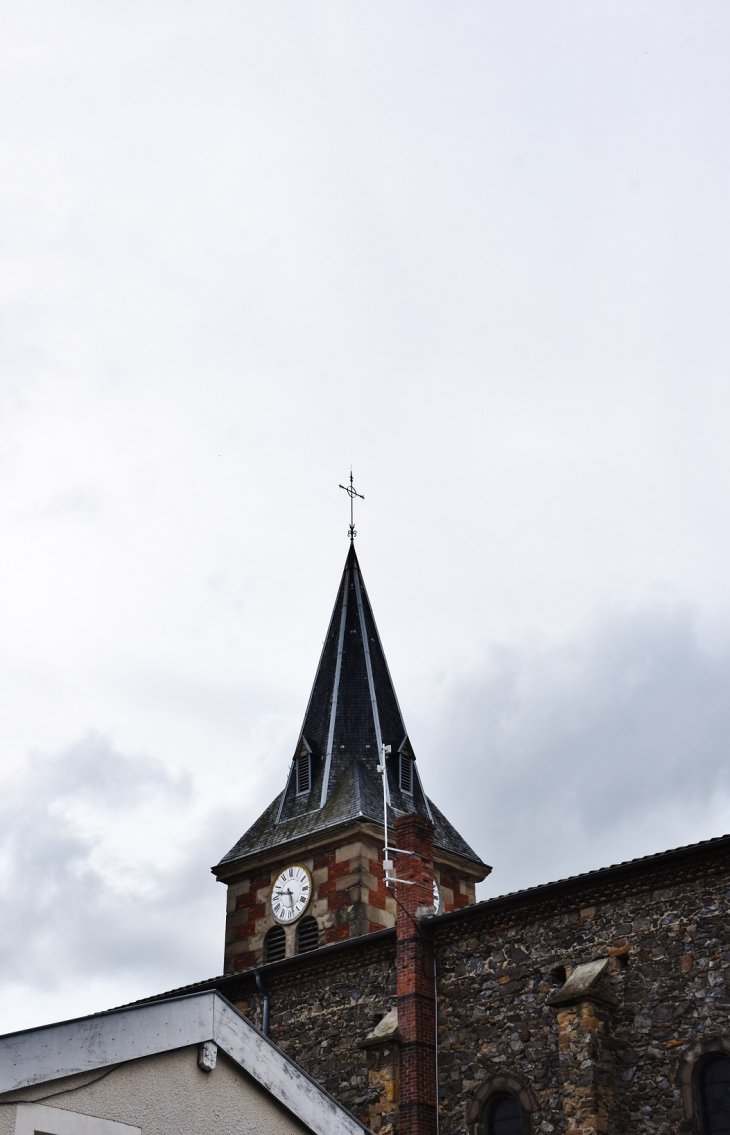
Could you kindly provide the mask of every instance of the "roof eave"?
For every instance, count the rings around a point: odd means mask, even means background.
[[[308,832],[270,845],[252,850],[249,854],[219,863],[209,869],[219,882],[230,883],[257,868],[295,854],[301,849],[312,849],[312,833]],[[364,830],[375,839],[382,841],[383,829],[382,821],[361,813],[356,816],[316,829],[317,848],[325,846],[350,831]],[[476,857],[472,859],[434,842],[436,861],[463,870],[477,881],[481,881],[491,873],[492,868]]]
[[[503,909],[507,910],[521,906],[527,907],[534,902],[564,895],[568,901],[565,909],[575,909],[587,903],[590,895],[596,894],[596,901],[600,901],[596,890],[597,886],[623,879],[636,882],[629,893],[651,889],[654,885],[668,886],[677,881],[673,878],[645,887],[641,887],[641,876],[672,867],[678,863],[718,857],[724,852],[726,856],[725,862],[697,873],[701,876],[730,872],[730,834],[721,837],[634,859],[492,898],[437,916],[430,917],[425,921],[435,930],[463,920]]]

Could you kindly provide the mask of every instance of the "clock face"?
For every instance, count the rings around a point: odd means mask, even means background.
[[[312,880],[309,871],[303,866],[296,864],[285,867],[275,879],[272,890],[272,913],[277,921],[284,924],[292,923],[304,912],[310,900],[312,893]]]
[[[443,909],[443,900],[438,886],[435,879],[433,881],[433,903],[436,915],[442,914]]]

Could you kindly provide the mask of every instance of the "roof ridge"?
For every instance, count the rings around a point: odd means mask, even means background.
[[[687,853],[692,853],[718,846],[724,842],[730,843],[730,833],[724,835],[662,851],[621,861],[617,863],[549,881],[514,891],[488,897],[475,904],[437,916],[439,920],[452,920],[456,916],[475,912],[486,909],[491,904],[497,905],[507,900],[530,896],[584,881],[605,877],[611,873],[642,866],[646,866]]]

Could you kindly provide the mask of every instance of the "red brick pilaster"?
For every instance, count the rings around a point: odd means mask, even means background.
[[[433,904],[433,825],[423,817],[413,814],[402,817],[396,822],[393,841],[397,847],[414,852],[410,855],[395,854],[396,873],[399,878],[412,881],[413,885],[394,884],[398,901],[396,927],[397,931],[397,980],[398,1026],[402,1039],[400,1061],[399,1135],[436,1135],[436,1117],[435,1002],[432,949],[418,925],[417,909]]]

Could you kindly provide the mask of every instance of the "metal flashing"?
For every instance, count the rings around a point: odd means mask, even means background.
[[[386,656],[381,642],[377,625],[365,584],[363,579],[362,587],[370,607],[374,631],[383,660],[387,677],[391,687],[397,710],[404,728],[405,726],[405,720],[402,713],[395,688],[389,669]]]
[[[429,820],[434,824],[434,819],[428,798],[423,788],[416,760],[414,754],[413,763],[413,769],[414,777],[418,784],[425,805]]]
[[[362,794],[360,761],[355,761],[353,768],[353,781],[355,796],[355,807],[359,815],[362,815]]]
[[[343,596],[333,690],[324,769],[320,802],[320,808],[326,803],[329,783],[333,746],[342,658],[348,602],[349,569],[345,568],[344,577]]]
[[[369,690],[375,729],[378,758],[380,760],[383,745],[378,708],[374,682],[368,637],[364,614],[359,578],[359,570],[355,568],[353,574],[354,578],[360,625],[365,659]],[[388,803],[390,803],[390,788],[387,775],[385,780]]]
[[[279,806],[275,821],[276,826],[280,823],[281,816],[284,805],[294,772],[296,756],[292,758],[288,774],[285,788],[281,795]]]
[[[466,907],[453,910],[427,920],[436,928],[460,922],[464,917],[477,918],[488,913],[526,905],[533,902],[544,910],[547,903],[562,896],[574,896],[570,902],[556,904],[556,909],[562,911],[614,900],[613,884],[617,882],[627,887],[626,893],[643,893],[655,886],[667,886],[668,882],[657,883],[642,881],[642,876],[671,867],[674,872],[681,863],[691,864],[693,860],[700,861],[694,872],[687,869],[687,878],[702,878],[710,875],[730,873],[730,834],[721,836],[637,858],[482,900]],[[722,857],[719,864],[710,864],[703,870],[701,863],[716,855]],[[635,880],[635,888],[629,889],[630,880]]]
[[[303,721],[306,723],[309,712],[317,685],[317,680],[319,676],[322,666],[327,647],[327,637],[325,637],[319,659],[314,679],[305,711]],[[329,626],[331,627],[337,608],[339,596],[339,591],[332,610]],[[304,726],[302,729],[302,736],[304,731]]]

